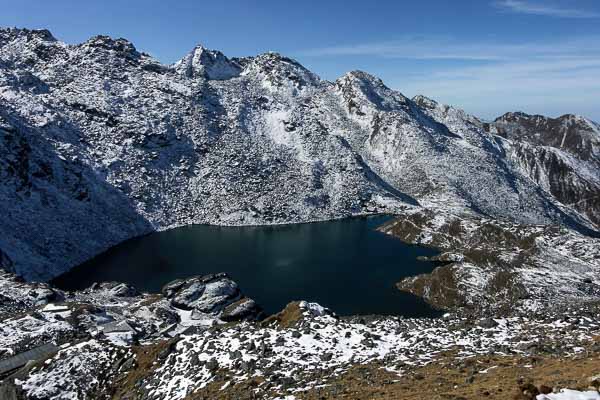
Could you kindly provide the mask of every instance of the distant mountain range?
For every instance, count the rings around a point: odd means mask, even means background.
[[[275,53],[231,60],[219,52],[198,46],[174,65],[164,65],[124,40],[99,35],[75,46],[58,41],[46,30],[0,29],[0,209],[0,265],[29,279],[48,279],[132,236],[192,223],[235,225],[295,223],[377,213],[397,213],[416,208],[480,216],[529,224],[557,224],[584,234],[597,234],[600,229],[600,125],[583,117],[567,115],[555,119],[512,112],[486,123],[462,111],[421,96],[410,99],[384,85],[381,80],[361,71],[350,72],[333,82],[323,80],[293,60]]]

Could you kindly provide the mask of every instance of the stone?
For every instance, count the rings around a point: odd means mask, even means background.
[[[484,318],[478,322],[478,326],[479,326],[486,329],[490,329],[498,326],[498,324],[494,319],[490,318]]]
[[[552,388],[548,386],[544,385],[540,385],[539,390],[540,393],[543,394],[547,394],[552,393]]]
[[[230,279],[224,274],[216,274],[200,277],[195,277],[188,279],[183,282],[175,281],[165,286],[163,290],[171,300],[171,304],[176,307],[187,310],[195,309],[202,312],[209,313],[214,313],[219,311],[238,300],[240,296],[240,292],[237,284]],[[252,310],[256,309],[256,305],[249,300],[237,306],[240,307],[229,309],[227,315],[233,318],[239,317]]]
[[[53,302],[61,301],[64,297],[61,293],[55,290],[50,288],[44,284],[42,284],[29,292],[28,294],[34,301],[35,305],[44,305]]]
[[[588,381],[592,387],[596,388],[596,390],[600,389],[600,374],[598,375],[592,376],[588,378]]]
[[[180,289],[182,288],[186,281],[182,279],[178,279],[165,284],[161,290],[161,292],[165,297],[170,298]]]
[[[109,288],[109,293],[114,296],[117,297],[135,297],[139,295],[140,294],[133,286],[123,283],[119,283],[121,284],[117,284],[110,289]]]
[[[256,303],[254,300],[247,298],[243,298],[225,307],[219,317],[221,320],[229,322],[235,321],[248,320],[255,320],[259,318],[262,314],[262,310]]]
[[[213,358],[211,358],[205,365],[205,366],[208,370],[212,372],[216,371],[219,367],[219,365],[217,361]]]
[[[192,353],[190,357],[190,365],[193,366],[198,366],[201,364],[197,353]]]

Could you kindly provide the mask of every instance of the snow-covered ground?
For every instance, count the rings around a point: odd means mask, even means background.
[[[441,308],[471,308],[479,310],[502,309],[509,313],[519,310],[539,311],[553,308],[558,304],[573,304],[597,301],[600,297],[600,239],[586,236],[564,228],[544,225],[526,225],[472,215],[457,215],[446,212],[427,210],[418,210],[414,212],[408,212],[379,228],[383,232],[397,237],[409,243],[428,246],[441,250],[438,260],[447,264],[437,268],[433,273],[405,278],[398,287],[423,297],[429,302]]]
[[[600,400],[600,393],[596,391],[585,391],[585,392],[568,389],[562,389],[559,393],[543,394],[537,396],[537,400]]]
[[[114,296],[109,289],[96,289],[93,296],[88,292],[68,296],[63,306],[49,305],[40,308],[42,316],[30,311],[27,316],[13,316],[3,321],[5,335],[0,336],[0,346],[21,352],[26,349],[18,338],[30,334],[34,339],[41,328],[32,329],[26,322],[33,317],[41,327],[48,327],[43,339],[61,346],[57,353],[20,372],[13,382],[29,398],[77,399],[95,397],[100,398],[118,388],[132,374],[134,381],[127,387],[128,395],[151,399],[181,399],[227,377],[222,389],[258,377],[260,384],[253,389],[256,397],[268,399],[284,395],[301,397],[303,392],[323,385],[357,365],[374,365],[400,377],[419,367],[434,363],[442,356],[453,353],[454,363],[480,356],[509,357],[542,354],[565,357],[577,357],[585,354],[585,349],[600,332],[600,323],[594,310],[557,310],[556,314],[472,319],[450,313],[439,319],[410,319],[383,317],[341,319],[317,304],[302,302],[291,304],[272,321],[223,324],[218,315],[204,314],[213,324],[198,323],[194,331],[168,330],[169,334],[157,336],[158,328],[172,323],[168,302],[154,295]],[[134,327],[139,346],[132,347],[136,342],[116,340],[109,334],[102,335],[97,327],[105,325],[107,319],[120,318]],[[61,321],[79,334],[63,335],[51,328]],[[174,322],[189,327],[190,318],[184,317]],[[142,309],[152,302],[154,310]],[[16,351],[0,356],[4,359]]]

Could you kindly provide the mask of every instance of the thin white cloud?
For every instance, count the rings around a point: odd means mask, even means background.
[[[462,95],[467,92],[473,94],[493,93],[506,95],[510,98],[512,94],[529,94],[554,92],[557,99],[568,92],[580,91],[583,97],[593,89],[597,95],[600,88],[600,56],[596,57],[518,62],[501,63],[490,65],[458,68],[443,70],[417,76],[413,75],[410,80],[404,84],[403,90],[416,91],[421,91],[426,94],[434,92],[438,95],[446,96],[460,93]]]
[[[569,112],[583,114],[600,121],[598,102],[600,98],[600,36],[569,38],[556,41],[549,40],[517,43],[492,40],[466,42],[447,38],[405,38],[398,41],[333,47],[304,51],[297,55],[315,60],[330,57],[339,58],[344,56],[363,57],[371,59],[382,59],[380,70],[368,71],[382,77],[388,85],[408,95],[423,94],[449,104],[457,105],[476,115],[490,117],[517,109],[539,113],[556,114]],[[432,60],[432,63],[424,63],[398,62],[402,60]],[[459,62],[443,62],[444,59],[455,59]]]
[[[525,14],[564,18],[600,18],[600,13],[586,10],[562,7],[545,3],[534,2],[515,0],[504,0],[495,2],[494,5],[500,8],[511,12]]]
[[[305,50],[298,53],[297,55],[314,57],[325,56],[378,56],[388,58],[423,59],[449,59],[482,60],[499,59],[501,55],[493,53],[484,47],[478,45],[470,46],[459,45],[445,38],[430,38],[406,37],[400,40],[376,43],[369,43],[341,46],[337,46]]]
[[[391,41],[336,46],[312,49],[296,52],[296,56],[307,57],[372,56],[393,59],[436,60],[491,61],[497,61],[545,56],[572,56],[596,52],[600,53],[600,36],[583,37],[551,42],[547,41],[541,42],[505,43],[494,41],[465,42],[447,38],[433,37],[429,38],[417,37],[406,37],[399,40]]]
[[[503,62],[485,65],[446,69],[411,76],[409,80],[393,76],[387,83],[408,95],[423,94],[448,104],[459,106],[474,114],[488,118],[496,117],[506,111],[523,110],[529,112],[553,115],[568,113],[582,114],[600,121],[598,102],[600,95],[600,54],[589,57],[562,57]]]

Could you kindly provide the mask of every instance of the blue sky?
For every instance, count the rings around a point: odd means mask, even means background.
[[[217,1],[129,1],[0,0],[0,25],[50,29],[57,38],[68,43],[78,43],[98,33],[130,39],[137,48],[153,55],[165,63],[175,62],[198,43],[223,51],[228,56],[252,55],[271,50],[293,57],[325,79],[333,80],[347,71],[361,69],[381,77],[387,85],[408,95],[423,94],[445,103],[453,104],[484,118],[492,118],[508,111],[518,110],[555,116],[565,113],[579,113],[600,122],[600,0],[538,0],[368,1],[306,0],[301,2],[241,0]]]

